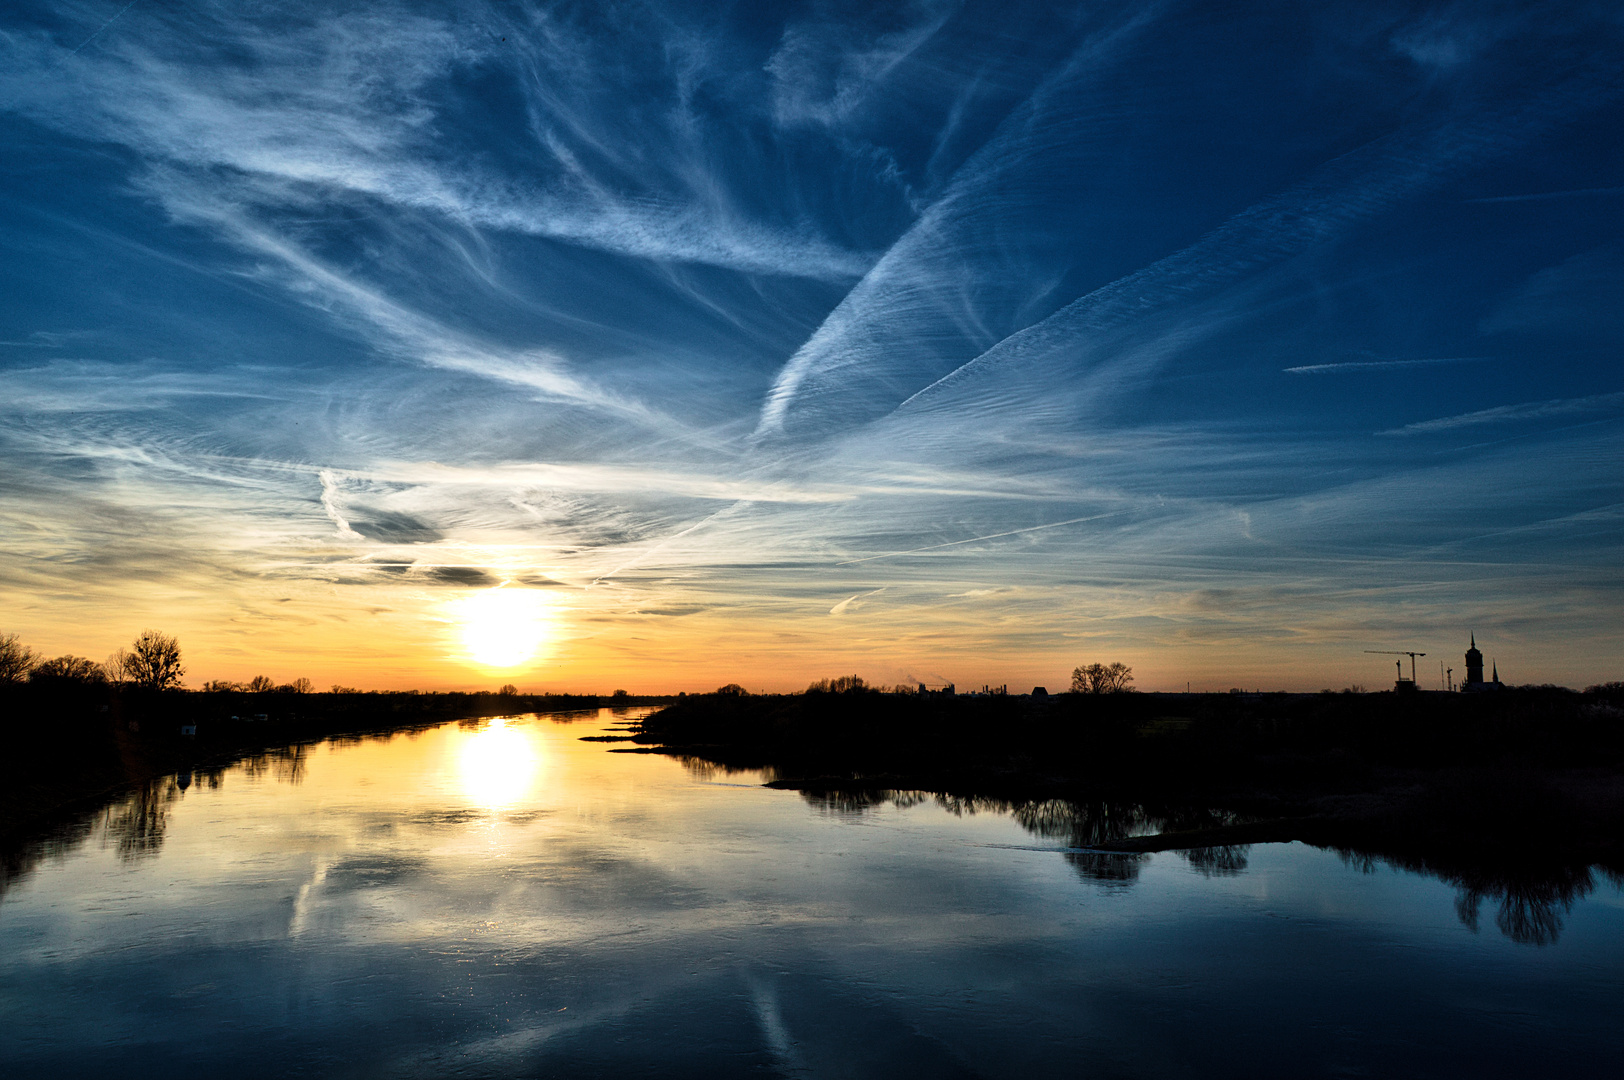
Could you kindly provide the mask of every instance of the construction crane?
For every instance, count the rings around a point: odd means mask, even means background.
[[[1415,674],[1416,670],[1415,665],[1416,658],[1428,655],[1423,652],[1396,650],[1363,650],[1367,653],[1376,654],[1409,656],[1412,661],[1412,684],[1416,683]],[[1402,679],[1402,662],[1397,662],[1399,669],[1399,678]]]

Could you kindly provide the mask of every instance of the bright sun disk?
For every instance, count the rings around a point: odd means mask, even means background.
[[[454,603],[454,615],[466,655],[475,662],[489,668],[512,668],[531,660],[549,644],[552,636],[551,613],[546,601],[533,590],[498,587],[477,593]]]

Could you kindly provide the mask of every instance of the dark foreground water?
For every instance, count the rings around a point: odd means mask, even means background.
[[[1078,852],[1074,844],[1118,809],[1028,808],[1019,814],[906,795],[866,808],[759,787],[760,776],[717,773],[578,740],[618,720],[607,712],[566,723],[546,716],[453,725],[378,741],[333,743],[235,768],[214,779],[182,777],[110,810],[92,837],[13,882],[0,903],[0,1076],[993,1076],[1501,1076],[1613,1074],[1624,1046],[1624,894],[1605,878],[1532,905],[1294,844],[1131,859]]]

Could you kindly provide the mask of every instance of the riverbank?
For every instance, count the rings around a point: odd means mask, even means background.
[[[361,738],[432,726],[449,721],[535,712],[564,712],[655,703],[672,699],[601,698],[590,695],[521,695],[445,693],[349,693],[145,692],[92,686],[29,692],[28,686],[12,691],[3,702],[6,755],[0,769],[0,859],[15,858],[20,850],[42,840],[73,838],[98,811],[148,784],[170,775],[217,773],[244,760],[335,737]]]
[[[1528,687],[1491,694],[1158,695],[1152,694],[945,697],[862,693],[690,698],[644,719],[633,736],[638,748],[739,768],[767,769],[773,785],[828,798],[920,791],[1027,806],[1058,800],[1154,807],[1173,826],[1153,834],[1091,833],[1090,846],[1127,853],[1293,840],[1435,867],[1551,868],[1583,864],[1624,870],[1624,709],[1614,693]]]

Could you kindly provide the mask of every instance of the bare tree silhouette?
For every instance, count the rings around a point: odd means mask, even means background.
[[[807,693],[861,693],[872,689],[861,676],[853,674],[829,679],[823,679],[809,685]]]
[[[17,634],[13,633],[0,634],[0,684],[16,684],[25,681],[38,661],[38,657],[32,649],[22,644]]]
[[[72,683],[89,684],[106,682],[106,676],[102,666],[88,658],[64,655],[41,662],[30,674],[30,681],[46,681],[58,683]]]
[[[1096,694],[1129,692],[1131,688],[1128,684],[1133,681],[1132,668],[1119,662],[1114,662],[1108,665],[1097,663],[1076,667],[1072,673],[1071,690],[1075,693],[1091,693]]]
[[[159,690],[179,687],[184,671],[178,639],[149,628],[137,637],[129,650],[115,654],[115,660],[123,679],[146,689]]]

